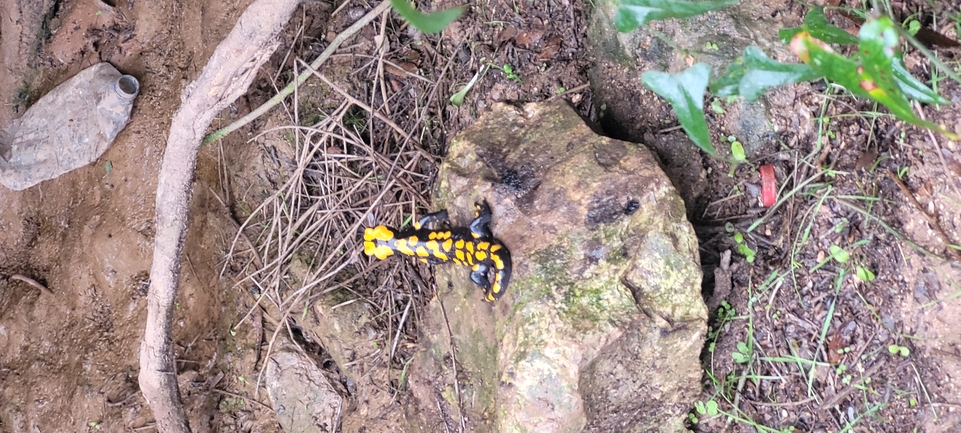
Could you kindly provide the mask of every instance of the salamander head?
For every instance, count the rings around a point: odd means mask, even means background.
[[[381,260],[393,254],[393,250],[388,243],[395,239],[396,234],[394,230],[382,225],[365,229],[364,240],[364,253],[369,256],[374,256]]]

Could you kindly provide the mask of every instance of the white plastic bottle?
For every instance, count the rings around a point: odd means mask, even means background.
[[[47,94],[27,110],[25,114],[0,132],[0,183],[13,190],[22,190],[96,161],[110,147],[118,133],[128,124],[133,103],[139,91],[139,83],[135,77],[122,74],[109,63],[99,63],[82,71]]]

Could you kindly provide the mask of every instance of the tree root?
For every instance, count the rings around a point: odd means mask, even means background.
[[[180,402],[172,340],[172,320],[181,269],[181,259],[187,221],[187,214],[198,151],[204,134],[215,116],[244,94],[261,66],[279,45],[278,37],[300,0],[255,0],[242,15],[232,30],[216,49],[199,77],[182,91],[182,105],[174,114],[159,176],[156,204],[156,232],[150,285],[147,303],[147,318],[140,354],[140,369],[139,382],[143,393],[154,414],[158,432],[190,432],[184,408]]]

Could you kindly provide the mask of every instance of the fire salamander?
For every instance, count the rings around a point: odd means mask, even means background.
[[[366,229],[364,236],[364,253],[384,260],[395,252],[418,258],[423,262],[433,264],[450,262],[471,267],[471,280],[485,290],[485,301],[490,302],[500,298],[507,289],[511,277],[512,265],[510,253],[503,243],[494,238],[489,226],[492,218],[488,204],[484,201],[475,204],[475,218],[468,227],[449,228],[450,222],[446,209],[426,215],[414,224],[412,229],[401,231],[382,225]],[[436,224],[444,227],[432,229],[425,228],[429,224]],[[489,277],[488,272],[494,270],[493,282]]]

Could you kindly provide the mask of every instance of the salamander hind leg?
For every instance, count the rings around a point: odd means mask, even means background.
[[[485,294],[485,300],[487,300],[491,291],[491,283],[488,277],[489,266],[486,264],[476,264],[471,272],[470,277],[473,282],[484,290]]]

